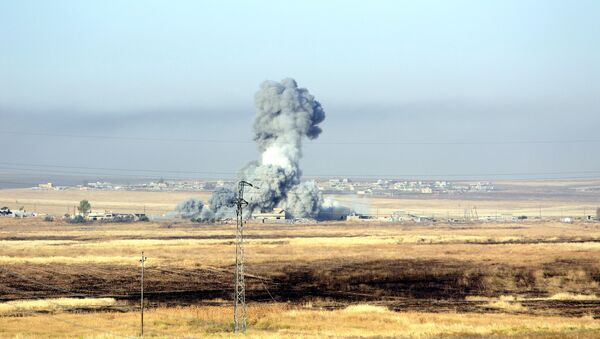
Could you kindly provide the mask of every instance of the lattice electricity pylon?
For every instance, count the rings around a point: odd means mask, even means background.
[[[247,186],[254,187],[251,183],[244,181],[240,181],[238,184],[238,194],[236,200],[236,220],[237,225],[236,232],[236,259],[235,282],[235,289],[234,293],[235,297],[234,310],[234,332],[236,333],[240,332],[245,333],[247,320],[245,293],[244,264],[243,222],[242,212],[244,207],[248,205],[247,201],[243,199],[244,187]]]

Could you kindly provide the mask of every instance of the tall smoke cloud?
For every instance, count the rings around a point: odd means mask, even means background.
[[[304,138],[315,139],[321,134],[322,130],[318,125],[325,119],[325,113],[321,105],[307,89],[298,87],[295,80],[288,78],[280,82],[272,81],[264,81],[255,95],[256,114],[253,125],[254,138],[261,156],[259,160],[251,162],[240,170],[239,179],[248,181],[260,187],[248,191],[248,211],[253,212],[281,207],[293,218],[317,218],[325,216],[330,206],[323,207],[323,199],[314,182],[301,182],[301,171],[299,163],[302,156],[302,142]],[[235,199],[235,192],[230,188],[222,188],[215,191],[207,206],[203,206],[197,216],[207,216],[207,220],[234,217],[236,212],[232,206]]]

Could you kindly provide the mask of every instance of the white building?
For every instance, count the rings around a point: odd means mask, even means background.
[[[54,187],[52,182],[47,182],[49,183],[39,184],[38,183],[38,188],[41,189],[53,189]]]
[[[263,223],[286,223],[286,214],[284,208],[275,208],[270,211],[262,211],[258,213],[253,213],[253,219]]]

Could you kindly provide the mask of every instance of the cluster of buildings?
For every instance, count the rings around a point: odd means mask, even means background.
[[[182,191],[186,192],[197,191],[211,191],[217,188],[232,184],[234,182],[227,182],[222,180],[212,181],[188,180],[176,181],[157,180],[148,182],[127,184],[117,184],[109,182],[90,182],[83,185],[77,185],[76,188],[82,190],[112,190],[135,191],[155,191],[173,192]]]
[[[419,181],[391,180],[381,179],[368,181],[364,180],[355,181],[351,179],[345,178],[343,179],[330,179],[326,181],[317,181],[318,188],[325,193],[334,194],[350,194],[380,196],[393,196],[411,194],[453,194],[494,192],[494,187],[492,183],[488,182],[464,183],[456,183],[445,181]]]
[[[106,181],[87,182],[87,183],[74,186],[57,186],[50,182],[37,185],[31,189],[38,190],[68,190],[72,189],[85,190],[112,190],[135,191],[158,191],[171,192],[182,191],[186,192],[197,191],[211,191],[219,187],[229,186],[234,184],[234,182],[219,180],[210,181],[192,180],[173,181],[157,180],[148,182],[124,184],[119,184]]]
[[[1,207],[0,210],[0,216],[4,216],[11,217],[19,218],[32,217],[37,216],[37,213],[33,212],[26,211],[26,210],[22,208],[17,210],[12,210],[8,207]]]
[[[111,211],[101,210],[92,210],[87,213],[78,213],[73,216],[69,216],[70,220],[80,215],[86,221],[146,221],[149,220],[145,213],[115,213]]]
[[[317,187],[325,194],[354,194],[364,196],[395,196],[411,194],[432,194],[436,195],[447,194],[482,193],[494,191],[494,185],[489,182],[482,182],[464,183],[444,181],[414,181],[381,179],[373,180],[354,180],[347,178],[340,179],[316,180]],[[216,180],[156,180],[148,182],[120,184],[104,181],[90,182],[72,187],[56,186],[51,183],[40,184],[32,189],[57,190],[68,189],[91,190],[113,190],[136,191],[162,191],[169,192],[184,191],[188,192],[199,191],[211,191],[219,187],[230,186],[236,183],[232,181]]]
[[[73,220],[78,217],[79,217],[86,221],[125,221],[129,222],[138,221],[148,221],[149,219],[145,213],[116,213],[111,211],[101,210],[92,210],[86,213],[77,213],[73,215],[65,214],[64,219]],[[27,211],[23,208],[16,210],[12,210],[8,207],[0,207],[0,216],[9,217],[21,218],[34,217],[38,216],[39,213]],[[54,219],[49,214],[45,216]],[[46,214],[42,214],[43,217]]]
[[[430,222],[434,222],[437,220],[432,216],[427,216],[408,213],[401,211],[397,211],[391,214],[393,215],[383,216],[376,216],[364,215],[356,213],[352,213],[346,217],[346,221],[351,221],[355,222],[362,221],[369,221],[392,222],[414,222],[419,223]]]
[[[286,214],[285,209],[281,208],[273,208],[272,210],[264,211],[259,212],[252,215],[253,220],[262,223],[285,223],[290,220]]]

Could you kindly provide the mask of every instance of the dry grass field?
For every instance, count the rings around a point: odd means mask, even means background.
[[[594,338],[600,335],[600,223],[565,224],[554,221],[530,221],[514,223],[432,224],[355,223],[341,222],[288,225],[247,224],[247,298],[250,304],[249,337],[477,337]],[[145,280],[147,301],[146,336],[230,337],[234,225],[159,222],[70,224],[61,221],[47,222],[37,218],[24,219],[0,218],[0,311],[0,337],[112,337],[137,335],[139,291],[139,257],[142,250],[148,258]]]
[[[263,303],[251,305],[249,309],[249,329],[244,337],[253,338],[464,338],[575,338],[586,339],[597,338],[600,331],[600,322],[589,317],[572,318],[510,314],[399,312],[392,311],[385,307],[360,304],[337,310],[319,310],[301,305]],[[119,313],[105,311],[92,313],[64,313],[17,317],[0,317],[0,337],[76,337],[97,338],[134,337],[139,334],[139,314],[134,312]],[[180,337],[185,338],[228,338],[234,336],[231,329],[231,307],[221,306],[155,307],[145,313],[145,336],[156,338]],[[23,333],[25,327],[29,330]]]
[[[514,216],[525,215],[531,218],[542,216],[544,218],[557,218],[563,216],[582,217],[586,214],[595,214],[595,209],[599,207],[598,192],[600,181],[596,180],[527,180],[511,181],[505,180],[494,182],[497,191],[490,192],[449,195],[421,194],[408,194],[391,198],[353,195],[334,195],[330,197],[362,212],[374,215],[388,215],[396,211],[400,211],[420,215],[434,216],[439,219],[454,218],[463,218],[466,209],[469,213],[474,207],[480,216]]]
[[[246,228],[247,297],[250,315],[248,337],[272,338],[371,337],[435,338],[440,337],[593,338],[600,337],[600,223],[578,221],[569,225],[553,219],[562,215],[578,217],[595,210],[596,201],[589,195],[552,195],[555,188],[574,190],[597,183],[547,183],[505,182],[504,195],[365,198],[347,195],[331,196],[346,205],[371,214],[387,215],[399,210],[413,214],[462,218],[465,209],[476,207],[480,215],[537,215],[541,212],[546,219],[521,222],[445,223],[324,222],[308,224],[276,225],[247,223]],[[88,337],[107,338],[138,335],[140,271],[138,259],[143,250],[147,258],[145,276],[146,313],[145,334],[150,337],[231,337],[231,302],[234,256],[234,225],[163,221],[139,223],[104,223],[72,224],[59,220],[47,223],[40,218],[0,218],[0,337]],[[206,200],[209,193],[0,189],[0,205],[58,215],[68,213],[84,198],[96,209],[162,215],[190,195]],[[531,191],[533,186],[545,199],[533,199],[522,191]]]
[[[498,216],[509,215],[514,216],[525,215],[531,217],[537,217],[541,214],[544,219],[550,217],[557,218],[562,216],[583,217],[584,213],[594,215],[599,202],[591,202],[565,199],[561,200],[541,200],[519,199],[515,200],[479,199],[463,197],[399,198],[389,198],[369,197],[359,198],[349,195],[332,195],[333,198],[358,210],[367,212],[372,215],[389,215],[396,211],[402,211],[407,213],[444,218],[463,218],[466,208],[469,213],[475,207],[480,216]]]
[[[60,216],[66,213],[72,214],[74,206],[78,205],[80,201],[85,199],[90,201],[94,209],[104,209],[116,212],[141,212],[145,209],[150,214],[155,214],[159,215],[173,209],[177,203],[191,196],[206,200],[210,197],[210,192],[159,192],[125,191],[81,190],[76,189],[62,190],[37,190],[27,188],[23,189],[0,189],[0,205],[16,209],[22,206],[27,210]]]

